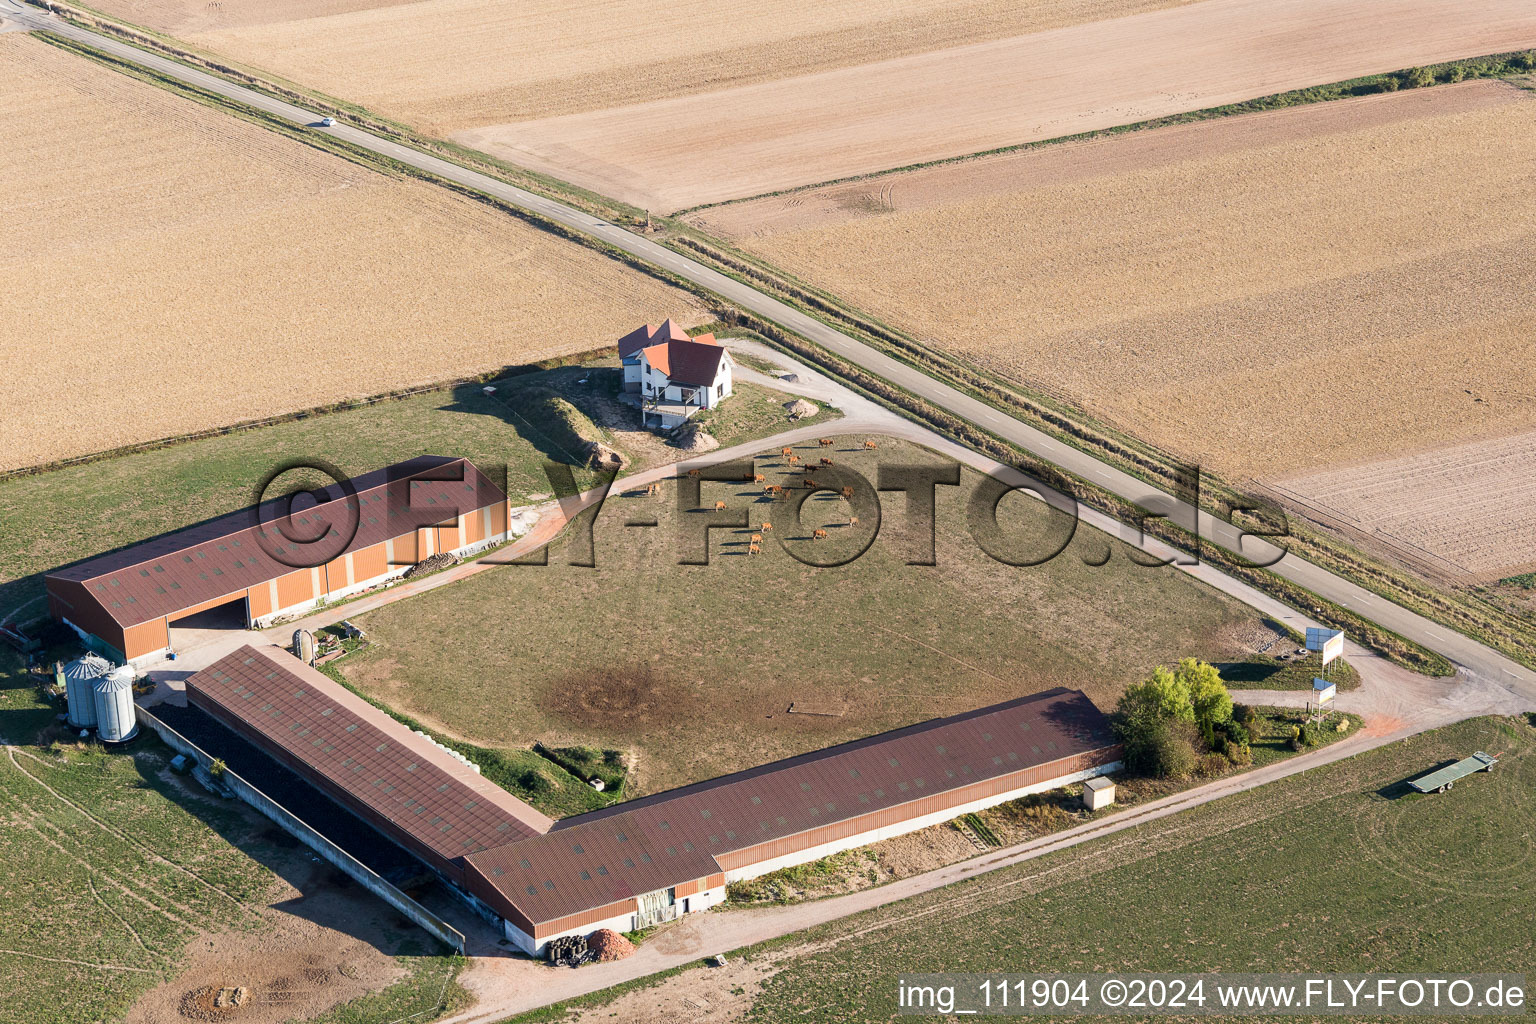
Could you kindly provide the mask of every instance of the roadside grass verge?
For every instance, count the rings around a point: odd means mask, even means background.
[[[1323,674],[1318,659],[1310,655],[1304,658],[1296,657],[1281,661],[1268,654],[1254,654],[1240,661],[1228,662],[1217,665],[1223,680],[1230,689],[1287,690],[1305,691],[1313,689],[1313,679]],[[1339,693],[1357,689],[1360,682],[1358,671],[1341,657],[1330,663],[1326,673],[1328,680],[1336,685]]]

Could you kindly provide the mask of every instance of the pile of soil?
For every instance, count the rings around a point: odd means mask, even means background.
[[[626,463],[625,458],[615,450],[599,442],[593,441],[588,444],[585,452],[587,459],[588,466],[595,469],[621,469]]]
[[[719,441],[695,424],[688,424],[681,427],[674,437],[673,442],[679,449],[692,452],[706,452],[719,448]]]
[[[599,929],[588,938],[588,947],[597,962],[610,962],[626,958],[635,952],[635,946],[620,934],[610,929]]]
[[[819,412],[819,408],[813,403],[804,399],[798,399],[783,404],[790,419],[796,419],[813,416]]]

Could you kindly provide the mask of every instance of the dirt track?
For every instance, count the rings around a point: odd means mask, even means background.
[[[1536,6],[1522,0],[1220,0],[764,83],[592,112],[460,132],[457,141],[650,209],[672,210],[1122,124],[1383,71],[1536,45]]]

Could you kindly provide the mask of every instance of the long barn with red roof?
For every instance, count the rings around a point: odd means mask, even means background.
[[[470,554],[507,539],[509,509],[506,494],[465,459],[427,455],[340,483],[334,483],[292,505],[279,499],[91,559],[44,576],[51,616],[77,629],[92,646],[119,661],[140,661],[166,653],[172,646],[171,628],[195,615],[229,605],[240,627],[261,626],[382,583],[435,553]]]

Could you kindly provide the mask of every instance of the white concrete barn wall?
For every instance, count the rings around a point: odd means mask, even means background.
[[[1124,762],[1116,761],[1110,763],[1019,788],[837,840],[726,872],[726,884],[742,881],[939,824],[1032,794],[1048,791],[1097,776],[1110,774],[1121,769]],[[634,930],[636,915],[633,911],[607,920],[574,928],[542,938],[537,943],[508,920],[503,923],[507,939],[532,956],[542,956],[544,944],[552,939],[572,935],[586,935],[603,927],[622,932]],[[724,902],[726,894],[724,886],[689,896],[689,913],[705,910]]]
[[[1111,763],[1002,793],[816,846],[779,857],[745,866],[725,873],[727,883],[743,881],[778,870],[810,862],[841,852],[863,846],[939,824],[1025,796],[1055,789],[1099,775],[1108,774],[1121,768],[1122,762]]]
[[[546,943],[558,938],[579,935],[588,935],[597,930],[607,928],[620,933],[636,930],[637,912],[631,912],[598,922],[569,929],[540,938],[536,941],[510,921],[503,921],[505,937],[522,951],[534,957],[543,956]],[[693,913],[706,910],[725,902],[726,890],[724,885],[687,896],[678,898],[677,902],[680,907],[684,899],[688,900],[688,912]]]

